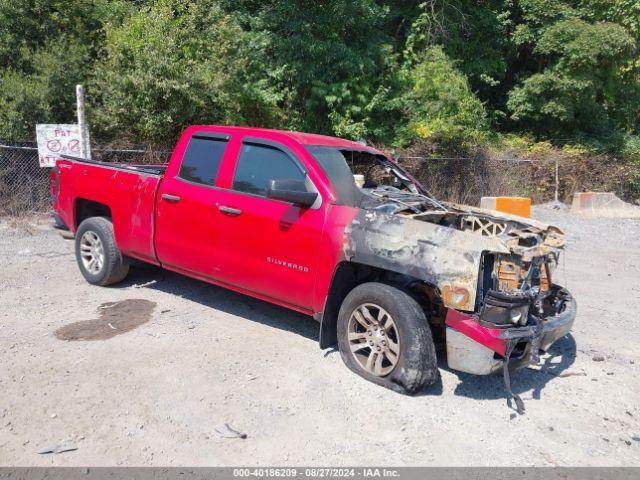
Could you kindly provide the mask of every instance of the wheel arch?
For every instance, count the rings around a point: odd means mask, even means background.
[[[74,226],[76,231],[81,223],[88,218],[93,217],[107,217],[112,219],[112,213],[111,209],[107,204],[84,198],[76,198],[74,205]]]
[[[425,284],[424,281],[412,276],[361,263],[349,261],[342,261],[336,265],[320,319],[320,329],[319,342],[321,350],[337,344],[337,319],[340,308],[345,298],[349,292],[359,285],[368,282],[378,282],[393,285],[406,291],[410,290],[411,285],[416,283]]]

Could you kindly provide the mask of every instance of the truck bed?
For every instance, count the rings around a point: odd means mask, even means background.
[[[65,155],[62,155],[62,158],[77,162],[117,169],[163,176],[168,165],[157,165],[139,164],[140,165],[124,163],[106,162],[97,160]]]
[[[64,222],[74,233],[89,211],[95,213],[95,205],[107,206],[101,214],[111,217],[117,242],[124,255],[153,263],[157,263],[153,240],[156,191],[167,167],[159,165],[137,165],[107,162],[68,156],[63,156],[63,160],[58,160],[55,171],[55,184],[52,188],[54,208]]]

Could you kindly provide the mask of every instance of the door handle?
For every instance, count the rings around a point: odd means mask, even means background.
[[[167,194],[162,194],[162,199],[171,202],[179,202],[181,199],[181,197],[175,195]]]
[[[231,216],[237,216],[241,214],[242,210],[222,205],[218,206],[219,211],[220,211],[225,214]]]

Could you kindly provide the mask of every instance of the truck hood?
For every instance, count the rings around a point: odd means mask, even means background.
[[[561,250],[564,244],[564,235],[560,229],[543,223],[495,211],[448,203],[435,203],[421,196],[394,191],[383,190],[391,195],[365,194],[358,213],[345,232],[345,257],[349,260],[418,278],[439,289],[446,306],[467,311],[473,311],[476,303],[476,293],[483,255],[487,253],[494,253],[521,256],[524,261]]]
[[[462,221],[467,223],[468,228],[463,231],[474,233],[478,233],[489,236],[493,236],[501,241],[512,253],[522,256],[524,260],[529,261],[532,257],[541,256],[563,248],[565,244],[565,236],[563,231],[557,227],[536,220],[508,214],[502,212],[475,207],[450,203],[444,204],[453,211],[457,212]]]

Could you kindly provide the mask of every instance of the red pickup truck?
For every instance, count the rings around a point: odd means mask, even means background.
[[[438,380],[435,345],[443,345],[450,368],[483,375],[502,369],[508,381],[509,366],[525,366],[572,328],[577,306],[569,292],[553,282],[552,276],[565,240],[561,230],[529,219],[439,201],[406,171],[380,151],[355,142],[318,135],[243,127],[191,126],[183,133],[167,166],[117,164],[68,157],[58,162],[52,174],[52,193],[55,215],[74,233],[77,264],[88,283],[105,286],[125,279],[132,259],[146,262],[308,314],[320,322],[320,344],[323,349],[337,343],[346,366],[369,380],[404,393],[413,393]]]

